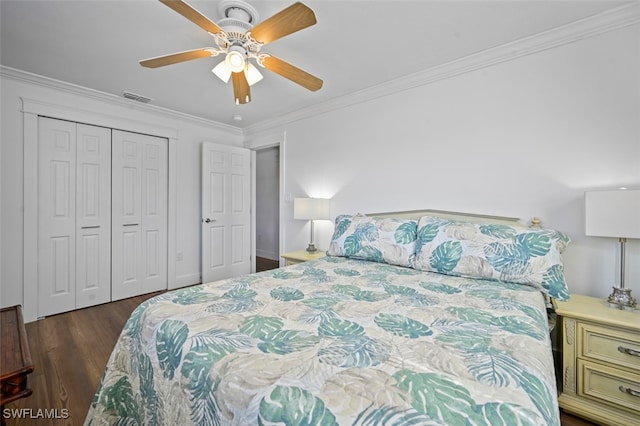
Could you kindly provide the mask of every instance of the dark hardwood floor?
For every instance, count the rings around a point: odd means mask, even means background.
[[[31,376],[31,386],[34,392],[31,396],[6,405],[2,415],[8,426],[18,425],[55,426],[67,425],[71,426],[82,425],[106,364],[117,339],[127,319],[136,306],[158,293],[145,295],[49,317],[26,325],[30,348],[35,370]],[[562,426],[585,426],[593,424],[563,412],[561,418]],[[17,410],[23,414],[23,419],[6,416],[8,410]]]
[[[160,293],[153,293],[141,296],[52,316],[25,325],[35,370],[30,376],[30,385],[33,391],[31,396],[6,405],[2,415],[7,425],[36,425],[40,426],[56,425],[82,425],[104,369],[117,339],[129,315],[143,301]],[[19,411],[21,418],[6,414],[8,410],[25,409]]]
[[[256,272],[259,272],[267,270],[275,269],[279,267],[279,261],[261,257],[256,257]]]

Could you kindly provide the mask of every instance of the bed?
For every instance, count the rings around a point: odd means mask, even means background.
[[[512,219],[423,211],[399,214],[339,216],[327,257],[291,266],[164,293],[141,304],[127,322],[109,360],[86,419],[86,425],[129,424],[176,425],[559,425],[559,413],[545,297],[568,298],[563,275],[558,286],[558,256],[570,241],[564,234],[550,230],[530,230]],[[507,238],[517,242],[535,264],[524,262],[514,243],[499,245]],[[466,255],[484,246],[486,260]],[[543,245],[553,252],[553,260],[541,252]],[[533,282],[518,282],[522,276]]]

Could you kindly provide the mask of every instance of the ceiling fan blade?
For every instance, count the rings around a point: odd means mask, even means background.
[[[251,101],[250,87],[247,81],[244,71],[240,72],[236,72],[232,73],[232,80],[234,92],[235,104],[245,104]]]
[[[301,3],[298,2],[277,13],[266,20],[256,25],[250,32],[252,37],[259,42],[266,44],[283,37],[308,27],[316,24],[316,16],[312,9]]]
[[[191,60],[213,56],[211,48],[205,48],[203,49],[197,49],[161,56],[147,59],[139,61],[140,65],[150,68],[155,68]]]
[[[159,0],[159,1],[199,26],[209,33],[215,34],[223,30],[219,26],[188,4],[181,0]]]
[[[324,85],[322,80],[276,57],[268,55],[262,59],[262,63],[265,68],[306,88],[311,91],[317,91]]]

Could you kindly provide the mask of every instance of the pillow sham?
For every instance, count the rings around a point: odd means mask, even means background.
[[[417,235],[417,220],[390,218],[378,219],[362,215],[339,215],[335,221],[335,229],[327,253],[331,256],[338,256],[379,262],[408,267],[412,267],[415,254],[415,247]]]
[[[569,292],[565,281],[563,265],[560,254],[569,243],[571,238],[561,232],[547,229],[538,229],[496,224],[486,224],[465,222],[428,216],[419,218],[414,267],[419,270],[437,272],[443,274],[529,285],[558,300],[569,300]]]

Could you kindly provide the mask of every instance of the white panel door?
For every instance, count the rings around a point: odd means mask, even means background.
[[[39,137],[38,142],[38,257],[36,260],[38,271],[38,316],[41,317],[75,309],[76,235],[75,205],[76,201],[76,123],[40,117],[38,124]]]
[[[249,273],[251,269],[250,252],[250,153],[247,149],[204,142],[203,146],[202,165],[202,280],[208,282]]]
[[[128,132],[113,130],[112,141],[112,300],[117,300],[167,288],[167,210],[168,174],[168,143],[166,139]]]
[[[111,301],[111,129],[100,127],[77,124],[76,207],[76,309]]]

